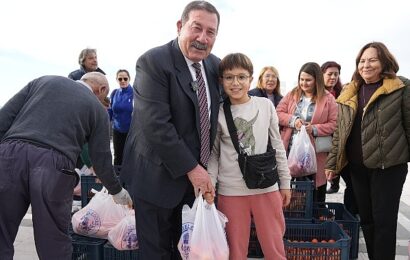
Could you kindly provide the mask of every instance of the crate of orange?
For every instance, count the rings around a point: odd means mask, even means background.
[[[349,260],[350,239],[335,221],[327,221],[322,223],[315,223],[303,224],[289,223],[287,224],[284,239],[286,256],[288,260],[319,260],[323,259],[330,260]]]
[[[308,181],[292,181],[291,183],[292,195],[290,204],[284,208],[284,214],[285,218],[289,219],[298,218],[311,219],[313,210],[313,192],[314,186],[313,181],[306,180]]]
[[[314,222],[319,223],[326,221],[336,221],[339,225],[351,239],[350,258],[358,258],[359,238],[359,220],[352,215],[345,207],[342,203],[326,203],[314,204],[313,214]]]

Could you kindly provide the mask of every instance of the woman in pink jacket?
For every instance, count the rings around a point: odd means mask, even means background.
[[[279,123],[281,127],[281,137],[287,152],[289,153],[293,138],[300,129],[302,125],[305,125],[307,133],[310,135],[312,144],[314,145],[314,138],[318,136],[327,136],[332,135],[336,127],[337,111],[337,106],[334,96],[325,90],[323,76],[320,66],[316,63],[312,62],[308,62],[301,67],[298,77],[298,85],[282,99],[276,109],[279,119]],[[308,177],[314,180],[316,189],[314,193],[314,200],[317,202],[324,202],[326,194],[326,177],[324,173],[324,166],[327,156],[327,152],[316,153],[317,163],[317,173]]]

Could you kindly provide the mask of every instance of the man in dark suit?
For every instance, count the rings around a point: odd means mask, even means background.
[[[215,137],[220,95],[220,90],[218,82],[218,67],[220,59],[210,53],[217,35],[219,23],[219,14],[215,7],[206,1],[193,1],[186,6],[180,19],[177,23],[178,38],[164,45],[150,50],[141,56],[137,62],[134,86],[135,96],[133,117],[125,147],[121,177],[134,200],[139,243],[139,259],[180,259],[177,246],[181,231],[181,211],[183,204],[192,205],[195,198],[194,190],[214,195],[214,190],[206,169],[207,159],[202,159],[201,144],[203,130],[209,132],[206,144],[202,143],[202,148],[207,147],[208,156]],[[203,77],[205,84],[207,107],[206,120],[210,129],[203,129],[200,115],[199,88]],[[200,63],[201,73],[195,70],[193,63]],[[198,73],[202,78],[198,79]]]

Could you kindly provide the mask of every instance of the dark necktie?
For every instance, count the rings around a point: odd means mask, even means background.
[[[208,107],[207,97],[206,90],[205,82],[202,75],[201,68],[201,64],[197,63],[193,63],[192,65],[195,69],[197,82],[198,86],[198,91],[197,95],[198,99],[200,114],[200,132],[201,142],[200,161],[205,168],[207,166],[210,154],[210,127]]]

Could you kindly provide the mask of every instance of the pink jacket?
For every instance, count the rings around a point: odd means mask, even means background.
[[[317,135],[320,136],[332,135],[336,128],[337,112],[338,114],[337,104],[333,95],[326,91],[325,95],[321,100],[316,103],[311,123],[317,130]],[[281,137],[286,150],[288,149],[289,141],[291,137],[293,129],[288,125],[295,111],[296,107],[298,101],[289,92],[280,102],[276,109],[279,119],[279,124],[281,127]],[[324,172],[324,167],[327,157],[327,153],[316,153],[317,161],[317,173],[315,178],[316,188],[326,184],[326,178]],[[314,146],[314,137],[311,135],[311,141]]]

